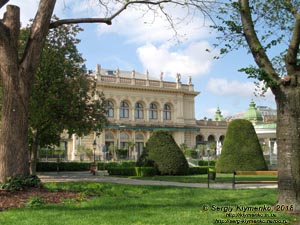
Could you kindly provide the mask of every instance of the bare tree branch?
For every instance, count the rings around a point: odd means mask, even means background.
[[[285,60],[287,70],[289,74],[294,74],[295,70],[299,70],[299,66],[297,66],[297,55],[299,50],[300,42],[300,15],[296,8],[293,5],[290,0],[287,0],[286,2],[287,8],[294,16],[295,17],[295,21],[293,29],[292,36]]]
[[[244,29],[244,34],[247,42],[250,48],[250,50],[254,58],[257,65],[261,68],[266,71],[270,79],[274,81],[279,83],[280,79],[275,70],[264,49],[261,43],[258,38],[256,33],[251,15],[251,12],[248,0],[239,0],[240,6],[240,11],[242,22]]]
[[[50,22],[56,2],[56,0],[40,0],[37,12],[32,24],[28,41],[25,49],[24,54],[21,60],[21,66],[25,71],[29,72],[24,74],[34,75],[35,71],[31,71],[32,68],[36,69],[40,61],[41,49],[43,48],[45,40],[49,30],[48,26]]]
[[[86,23],[104,23],[108,25],[110,25],[112,24],[112,20],[122,13],[125,9],[126,10],[129,5],[139,4],[152,5],[159,5],[163,3],[170,3],[174,1],[170,0],[162,0],[155,2],[153,2],[145,0],[139,0],[135,1],[129,1],[122,6],[122,7],[109,17],[105,18],[88,18],[68,19],[64,19],[60,20],[50,23],[49,28],[50,29],[58,27],[65,24]],[[174,2],[174,3],[178,4],[175,2]]]
[[[77,19],[66,19],[58,20],[54,22],[50,23],[49,28],[50,29],[56,28],[63,25],[67,24],[71,24],[88,23],[104,23],[108,25],[111,25],[112,23],[110,18],[79,18]]]

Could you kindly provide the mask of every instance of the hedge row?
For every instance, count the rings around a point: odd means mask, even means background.
[[[112,168],[108,168],[108,173],[111,175],[115,175],[132,176],[152,176],[156,175],[156,171],[154,167],[114,167],[116,168],[110,167]]]
[[[39,172],[43,172],[58,171],[56,170],[63,171],[88,171],[90,168],[90,163],[86,162],[46,162],[38,162],[37,165],[37,171]]]
[[[153,176],[157,174],[156,168],[152,167],[136,167],[134,162],[124,162],[120,163],[114,162],[107,163],[99,162],[97,165],[98,170],[107,170],[110,175],[138,176]],[[46,172],[57,171],[59,168],[59,171],[89,171],[91,163],[85,162],[58,162],[60,163],[54,162],[37,162],[37,172]],[[198,167],[190,167],[187,172],[187,175],[203,174],[207,174],[208,168],[214,168],[213,166],[207,167],[209,166],[200,166]]]
[[[90,170],[90,167],[91,163],[89,162],[58,162],[60,163],[54,162],[38,162],[37,165],[37,171],[40,172],[44,172],[57,171],[59,168],[59,171],[86,171]],[[100,170],[107,170],[110,168],[119,168],[134,167],[136,166],[136,162],[130,161],[126,161],[122,162],[110,162],[106,163],[102,162],[97,162],[97,168]]]
[[[192,175],[203,174],[207,174],[208,168],[214,168],[214,166],[208,166],[210,167],[206,166],[200,166],[198,167],[190,167],[188,170],[188,175]]]
[[[198,166],[207,166],[208,165],[208,161],[204,160],[199,160],[198,162]],[[214,160],[210,161],[209,162],[210,167],[211,166],[215,166],[216,165],[216,161]]]

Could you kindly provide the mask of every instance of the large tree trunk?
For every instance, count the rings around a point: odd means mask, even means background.
[[[18,63],[18,44],[17,44],[20,27],[19,16],[19,8],[14,6],[8,6],[7,11],[4,17],[4,23],[1,27],[0,58],[0,72],[2,84],[2,114],[1,121],[0,144],[0,182],[4,182],[9,177],[17,175],[24,175],[29,174],[28,153],[27,145],[28,119],[28,83],[23,78],[24,74],[20,74],[20,69]]]
[[[18,54],[18,41],[20,29],[20,11],[17,6],[7,5],[7,9],[2,20],[0,20],[0,74],[3,87],[1,128],[0,135],[0,182],[4,182],[10,177],[18,175],[29,175],[29,163],[28,138],[28,117],[29,95],[35,72],[39,64],[42,50],[48,32],[50,20],[55,4],[56,0],[40,0],[39,8],[32,24],[28,41],[22,58],[19,61]]]
[[[282,87],[276,94],[277,112],[277,129],[278,157],[278,170],[279,174],[278,177],[279,181],[278,186],[279,195],[278,196],[278,203],[287,206],[285,207],[293,206],[293,210],[300,211],[300,88],[291,86]]]
[[[0,182],[4,182],[9,177],[19,175],[29,175],[29,158],[27,145],[28,129],[28,93],[24,87],[20,87],[19,82],[15,79],[18,75],[17,66],[12,65],[7,67],[7,70],[2,70],[1,72],[7,79],[2,79],[3,97],[0,140]],[[24,92],[21,97],[20,92]],[[19,90],[23,88],[23,91]]]

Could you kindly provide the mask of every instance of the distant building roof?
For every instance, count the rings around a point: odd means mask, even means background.
[[[220,107],[218,107],[216,112],[212,120],[213,121],[225,121],[225,119],[222,115],[222,113],[220,109],[218,108]]]
[[[257,109],[255,104],[253,100],[250,101],[252,102],[250,102],[248,110],[246,111],[243,117],[243,119],[249,120],[250,122],[255,123],[259,122],[263,122],[263,117],[261,112]]]

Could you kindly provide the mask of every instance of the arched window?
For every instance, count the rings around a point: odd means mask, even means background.
[[[135,117],[136,119],[140,119],[144,118],[144,111],[143,106],[142,104],[138,102],[138,103],[135,104]]]
[[[197,135],[196,138],[196,144],[198,145],[199,144],[203,144],[204,142],[204,137],[201,135]]]
[[[108,152],[110,148],[111,149],[114,148],[114,135],[110,132],[106,133],[105,134],[105,144],[106,145],[102,146],[102,151],[104,152]],[[106,158],[106,155],[105,156]]]
[[[113,134],[111,133],[105,133],[105,139],[108,140],[113,140],[114,138]]]
[[[120,148],[123,149],[128,149],[129,135],[125,133],[121,133],[120,136]]]
[[[149,119],[155,120],[158,118],[157,114],[158,116],[157,105],[155,103],[151,103],[149,107]]]
[[[144,139],[144,138],[143,134],[138,133],[137,135],[136,133],[135,139],[139,141],[143,141]]]
[[[122,101],[120,105],[120,118],[128,118],[129,116],[129,106],[127,102],[123,101]]]
[[[128,134],[124,133],[121,133],[120,135],[120,139],[123,140],[128,140],[129,138]]]
[[[144,135],[140,133],[137,133],[135,137],[135,141],[136,143],[135,148],[137,153],[137,157],[139,158],[143,151],[144,147]]]
[[[214,135],[209,135],[208,138],[208,142],[211,142],[209,143],[214,142],[216,141],[216,140]]]
[[[109,117],[114,117],[114,105],[111,101],[107,101],[106,106],[106,116]]]
[[[171,106],[169,104],[165,104],[163,110],[163,120],[171,120]]]

